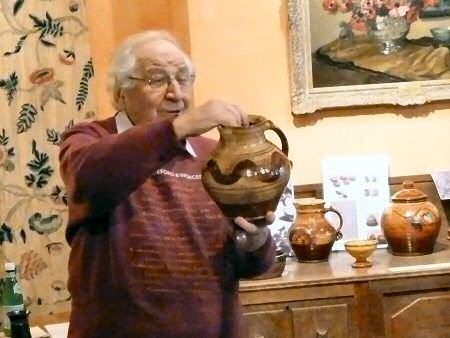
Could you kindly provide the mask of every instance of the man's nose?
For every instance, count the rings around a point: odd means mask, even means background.
[[[180,85],[176,79],[174,78],[172,78],[170,82],[167,86],[169,86],[167,88],[166,97],[172,100],[178,100],[182,99],[182,93],[183,93]]]

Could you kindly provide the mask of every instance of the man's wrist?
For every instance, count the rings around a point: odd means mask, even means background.
[[[185,140],[187,136],[185,125],[183,122],[183,118],[181,116],[177,116],[172,122],[173,129],[176,136],[178,140]]]

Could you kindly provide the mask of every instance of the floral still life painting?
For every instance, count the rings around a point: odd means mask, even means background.
[[[374,22],[385,22],[388,20],[400,20],[400,18],[409,24],[417,20],[421,9],[426,5],[434,4],[434,0],[423,1],[419,0],[332,0],[323,0],[323,9],[331,13],[339,12],[344,13],[351,13],[348,25],[351,30],[365,30],[371,26]]]
[[[450,72],[447,61],[450,57],[450,44],[437,40],[431,36],[430,27],[435,24],[432,19],[425,22],[420,18],[421,12],[438,4],[440,0],[323,0],[321,8],[322,14],[314,14],[324,19],[336,16],[340,20],[337,25],[334,40],[326,41],[322,35],[317,40],[322,39],[322,43],[316,42],[317,49],[313,51],[313,75],[314,87],[372,84],[398,82],[441,80],[450,79]]]

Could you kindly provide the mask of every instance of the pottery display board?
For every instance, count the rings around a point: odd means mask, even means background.
[[[441,170],[431,173],[434,182],[440,198],[442,200],[450,200],[450,169],[446,170]]]
[[[380,226],[380,218],[384,208],[389,204],[390,196],[388,178],[388,157],[381,155],[369,155],[365,156],[352,156],[330,157],[323,160],[323,199],[340,212],[344,220],[342,230],[343,238],[334,244],[333,250],[343,250],[345,241],[356,239],[378,239],[380,247],[387,246]],[[332,213],[326,217],[334,224],[338,221]]]

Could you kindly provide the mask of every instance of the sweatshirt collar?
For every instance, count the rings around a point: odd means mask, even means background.
[[[127,115],[124,111],[119,111],[115,116],[116,127],[119,134],[133,127],[133,123],[130,120]],[[194,150],[191,144],[187,139],[186,142],[185,146],[186,150],[191,156],[196,157],[197,157],[197,155]]]

